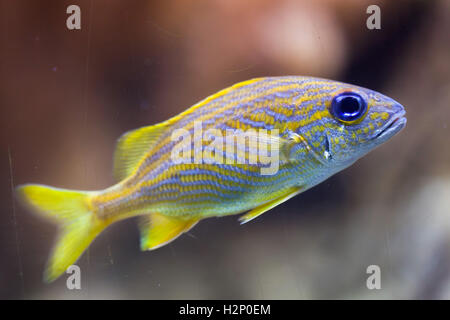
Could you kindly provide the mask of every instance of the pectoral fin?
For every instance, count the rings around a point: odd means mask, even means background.
[[[253,209],[244,215],[239,218],[239,221],[243,224],[248,222],[252,220],[265,212],[286,201],[293,197],[301,192],[303,188],[301,187],[292,187],[282,196],[271,201],[267,203]]]
[[[151,214],[143,216],[139,218],[139,226],[141,238],[141,250],[153,250],[171,242],[183,233],[191,229],[198,221],[197,219],[188,220],[166,216],[158,213],[151,213]]]

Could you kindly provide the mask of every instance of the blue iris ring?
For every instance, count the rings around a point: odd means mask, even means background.
[[[367,109],[367,105],[366,101],[362,96],[357,93],[353,92],[343,92],[334,97],[331,104],[331,111],[334,117],[341,121],[348,122],[354,121],[360,118],[365,114]]]

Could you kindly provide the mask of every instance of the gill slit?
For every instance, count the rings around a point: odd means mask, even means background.
[[[288,138],[296,143],[301,143],[305,146],[309,153],[313,155],[313,156],[317,161],[323,165],[327,165],[327,161],[325,161],[329,159],[324,160],[324,158],[313,149],[307,140],[301,135],[297,133],[290,131],[288,133]],[[327,139],[328,142],[328,135],[326,135]]]

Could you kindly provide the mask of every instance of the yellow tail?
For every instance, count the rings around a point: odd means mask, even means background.
[[[94,239],[106,226],[96,220],[91,211],[90,205],[88,199],[94,192],[75,191],[55,188],[42,185],[34,185],[28,184],[17,187],[17,193],[21,199],[36,212],[43,216],[56,222],[59,226],[59,232],[57,240],[49,259],[44,276],[45,281],[49,282],[53,281],[66,271],[67,268],[75,262]]]

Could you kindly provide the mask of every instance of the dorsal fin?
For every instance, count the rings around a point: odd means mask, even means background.
[[[124,179],[128,176],[132,174],[139,164],[142,159],[157,141],[161,134],[168,128],[181,119],[191,114],[203,106],[216,99],[223,96],[231,91],[259,81],[264,78],[257,78],[245,81],[244,81],[222,90],[206,98],[179,114],[171,118],[164,122],[154,125],[141,128],[127,132],[120,137],[117,145],[114,157],[114,177],[119,181]]]
[[[131,174],[137,167],[142,159],[154,145],[162,134],[168,127],[167,121],[155,125],[144,127],[127,132],[120,137],[117,144],[114,156],[114,176],[117,181],[121,181]]]

